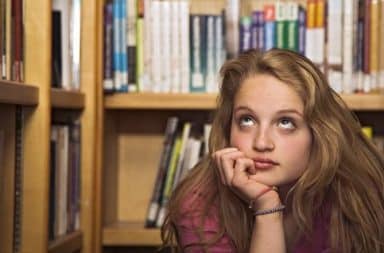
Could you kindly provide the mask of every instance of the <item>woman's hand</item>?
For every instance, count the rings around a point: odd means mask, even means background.
[[[274,208],[280,204],[280,200],[277,192],[273,190],[273,186],[266,185],[258,181],[253,177],[251,176],[257,173],[253,160],[246,157],[243,152],[242,152],[236,148],[231,147],[219,150],[214,153],[213,156],[219,171],[220,177],[223,184],[229,186],[239,197],[248,202],[252,200],[254,210],[258,210]]]

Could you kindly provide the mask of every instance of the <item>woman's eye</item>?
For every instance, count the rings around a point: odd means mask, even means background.
[[[288,118],[284,118],[280,120],[278,125],[284,129],[288,129],[290,130],[295,128],[295,124],[294,124],[293,120],[292,120]]]
[[[252,118],[248,116],[243,116],[245,117],[241,117],[239,120],[240,127],[241,126],[249,126],[253,125],[254,122]]]

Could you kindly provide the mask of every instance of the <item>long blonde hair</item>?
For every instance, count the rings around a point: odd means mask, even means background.
[[[217,107],[211,131],[209,147],[211,153],[228,146],[234,98],[240,86],[245,79],[258,74],[268,74],[291,86],[300,96],[304,104],[304,117],[311,130],[312,136],[311,158],[306,170],[290,191],[293,217],[302,234],[310,234],[315,216],[319,213],[321,208],[327,205],[330,217],[327,239],[333,252],[384,252],[384,230],[382,226],[384,222],[384,162],[381,155],[374,146],[363,134],[358,120],[349,110],[338,94],[330,88],[323,74],[305,57],[290,51],[275,49],[262,53],[251,50],[238,56],[238,58],[227,61],[223,66],[220,73],[222,78],[220,91],[217,102]],[[216,237],[205,242],[201,229],[199,230],[202,240],[201,244],[207,246],[217,240],[225,233],[231,238],[234,246],[239,253],[248,251],[252,232],[253,220],[245,203],[229,190],[221,184],[216,167],[210,156],[205,156],[173,193],[168,207],[170,211],[162,228],[162,238],[165,245],[177,245],[177,234],[176,227],[180,207],[193,190],[197,189],[204,197],[204,201],[197,204],[203,222],[212,203],[218,203],[220,226]]]

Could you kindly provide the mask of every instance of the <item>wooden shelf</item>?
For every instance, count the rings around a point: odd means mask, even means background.
[[[55,88],[51,88],[51,103],[53,108],[74,109],[83,109],[84,107],[85,101],[85,97],[83,93],[78,91],[71,91]]]
[[[162,244],[160,236],[160,229],[148,229],[144,227],[144,223],[140,222],[135,223],[129,222],[118,222],[113,224],[105,226],[103,229],[103,246],[129,245],[130,246],[143,246],[141,245],[150,246],[158,246]]]
[[[11,104],[16,104],[32,106],[37,105],[39,101],[39,88],[35,86],[17,82],[9,81],[0,81],[0,103]]]
[[[216,102],[215,104],[216,94],[197,93],[189,94],[148,93],[126,93],[124,94],[120,94],[106,95],[104,100],[105,104],[105,108],[110,109],[179,109],[197,109],[210,110],[215,108]]]
[[[216,105],[216,94],[197,93],[193,94],[172,94],[150,93],[127,93],[123,94],[119,94],[107,95],[104,97],[105,109],[156,109],[160,110],[163,109],[173,109],[210,110],[214,109]],[[351,109],[359,111],[368,110],[384,110],[384,95],[376,94],[354,94],[350,95],[340,95]]]
[[[352,110],[361,111],[373,111],[384,110],[384,95],[378,94],[355,94],[351,95],[343,95],[341,96],[343,99]]]
[[[65,253],[79,251],[82,247],[82,236],[83,238],[82,232],[78,231],[69,234],[58,238],[55,240],[49,243],[48,252],[51,253]]]

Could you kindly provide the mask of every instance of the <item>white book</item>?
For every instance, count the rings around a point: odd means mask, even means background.
[[[226,0],[225,18],[226,26],[226,42],[228,53],[230,57],[234,57],[237,56],[239,49],[239,33],[240,5],[239,0]]]
[[[327,59],[329,64],[337,64],[342,65],[342,44],[343,38],[342,40],[343,8],[343,0],[334,0],[332,1],[328,1],[328,15],[327,32],[328,40],[327,55]]]
[[[72,6],[70,28],[70,51],[71,65],[70,63],[71,69],[71,81],[73,89],[78,90],[80,89],[80,75],[81,71],[80,68],[81,38],[80,39],[81,31],[81,0],[72,0]]]
[[[71,68],[72,70],[70,55],[70,17],[71,1],[65,0],[52,0],[52,10],[57,11],[61,13],[61,47],[62,69],[62,78],[61,76],[62,88],[68,90],[72,90]]]
[[[202,140],[192,137],[188,139],[186,146],[184,159],[183,164],[183,166],[180,174],[181,174],[178,180],[177,184],[184,179],[184,178],[188,173],[198,162],[200,158],[200,152],[202,144]]]
[[[189,0],[180,0],[179,3],[179,17],[178,15],[180,26],[179,25],[180,55],[180,67],[181,71],[180,82],[181,82],[180,87],[182,93],[186,93],[190,91],[189,87],[190,79],[190,34],[189,19],[190,13]]]
[[[215,48],[215,17],[212,15],[208,15],[207,18],[207,34],[206,32],[207,40],[207,53],[206,58],[207,58],[205,83],[206,85],[206,92],[211,93],[215,92],[215,88],[216,84],[215,79]]]
[[[219,72],[221,67],[224,63],[226,58],[226,51],[224,46],[223,27],[223,20],[222,16],[217,16],[215,20],[215,85],[214,92],[218,93],[220,84],[220,74]]]
[[[343,84],[342,86],[343,80],[343,75],[341,71],[334,71],[336,70],[329,69],[328,74],[328,80],[329,84],[334,91],[338,93],[342,93],[343,91]]]
[[[349,1],[345,1],[344,6],[343,30],[343,93],[351,93],[355,90],[352,84],[352,74],[354,70],[353,61],[353,26],[354,6],[353,2],[356,0],[351,0]]]
[[[152,30],[151,40],[152,38],[151,44],[152,50],[152,66],[151,70],[152,80],[152,92],[162,92],[162,67],[163,61],[161,52],[163,45],[162,33],[161,28],[162,30],[161,22],[162,24],[161,15],[162,11],[161,10],[161,2],[157,0],[153,0],[152,3],[151,13],[153,20],[151,28]]]
[[[160,15],[161,19],[160,30],[160,37],[158,37],[160,41],[160,45],[159,49],[161,57],[159,58],[155,58],[155,61],[159,61],[157,65],[161,67],[161,71],[160,72],[161,76],[160,91],[166,93],[171,92],[171,4],[169,0],[165,0],[160,2]]]
[[[69,139],[69,130],[68,126],[53,125],[51,128],[51,139],[56,142],[57,146],[56,151],[55,170],[55,217],[54,226],[55,236],[61,236],[66,234],[67,230],[68,217],[67,206],[68,184],[68,161]]]
[[[143,32],[143,73],[141,77],[138,77],[141,79],[140,82],[142,86],[140,87],[140,91],[146,92],[154,90],[152,88],[153,81],[152,74],[152,36],[152,26],[153,22],[152,7],[152,0],[144,0],[144,9]]]
[[[180,9],[180,2],[176,1],[171,1],[171,12],[170,16],[171,22],[171,42],[170,40],[171,48],[171,64],[170,66],[171,70],[170,75],[171,84],[170,82],[171,89],[170,89],[172,93],[179,93],[181,90],[181,52],[180,48],[181,44],[180,32],[179,26],[181,25],[179,16],[180,14],[179,7]]]

